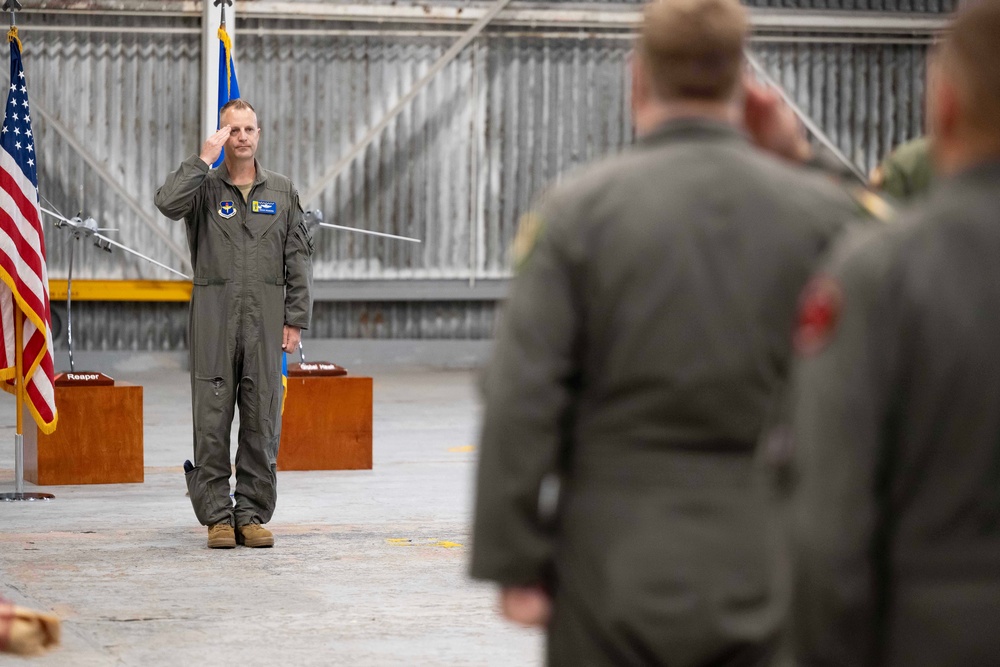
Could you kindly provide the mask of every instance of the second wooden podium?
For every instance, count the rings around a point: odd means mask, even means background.
[[[336,376],[309,376],[289,377],[284,409],[277,465],[279,470],[356,470],[372,468],[373,381],[370,377]]]

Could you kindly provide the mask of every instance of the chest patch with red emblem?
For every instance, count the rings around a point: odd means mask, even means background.
[[[823,350],[832,339],[840,319],[843,303],[843,292],[838,282],[830,276],[821,275],[814,278],[808,283],[801,296],[797,321],[793,339],[794,349],[797,354],[805,357],[814,356]]]

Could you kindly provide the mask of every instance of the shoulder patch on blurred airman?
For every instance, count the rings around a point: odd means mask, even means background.
[[[840,318],[843,302],[843,294],[839,283],[833,278],[827,275],[818,275],[808,283],[801,296],[796,327],[793,339],[794,349],[799,356],[808,357],[816,355],[823,350],[832,339]]]
[[[862,187],[851,188],[851,195],[864,212],[873,218],[882,222],[889,222],[895,217],[895,209],[886,199],[866,188]]]
[[[513,243],[513,262],[515,270],[520,269],[528,258],[536,245],[539,236],[544,226],[544,222],[536,213],[530,212],[521,217]]]

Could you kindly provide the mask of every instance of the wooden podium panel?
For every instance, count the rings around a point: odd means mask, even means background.
[[[343,376],[339,377],[305,376],[301,377],[289,377],[283,417],[277,464],[278,470],[352,470],[372,468],[373,381],[370,377]]]
[[[55,386],[55,398],[58,417],[57,429],[50,435],[42,434],[26,411],[24,441],[24,478],[41,486],[61,485],[127,483],[140,483],[144,481],[143,437],[143,387],[116,381],[113,386]]]

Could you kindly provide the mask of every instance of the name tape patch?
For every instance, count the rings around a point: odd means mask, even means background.
[[[272,215],[276,214],[277,210],[277,206],[276,202],[268,201],[254,200],[251,204],[251,208],[253,213]]]

